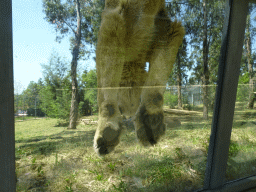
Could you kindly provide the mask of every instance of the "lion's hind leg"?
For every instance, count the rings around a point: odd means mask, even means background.
[[[166,28],[170,26],[167,32],[159,29],[160,33],[155,35],[159,38],[155,46],[150,57],[150,67],[147,80],[145,84],[146,88],[142,89],[141,101],[140,105],[136,113],[134,122],[135,124],[136,134],[138,139],[144,146],[156,144],[159,139],[165,132],[166,126],[164,122],[163,103],[163,96],[168,78],[170,73],[172,69],[172,66],[175,61],[176,56],[184,35],[184,30],[180,23],[176,22],[171,23],[171,27],[168,23],[168,20],[166,20]],[[164,24],[162,22],[161,27],[163,27]]]

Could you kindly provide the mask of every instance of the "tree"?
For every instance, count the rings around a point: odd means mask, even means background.
[[[252,4],[250,4],[246,22],[245,42],[245,46],[246,50],[245,49],[246,54],[246,58],[248,66],[249,82],[249,97],[248,108],[253,110],[255,97],[254,92],[253,79],[254,75],[253,66],[253,56],[251,47],[252,43],[252,38],[255,33],[255,29],[256,30],[253,26],[251,22],[251,16],[254,5]]]
[[[84,1],[74,0],[76,1],[67,0],[67,2],[62,4],[60,0],[43,0],[44,11],[46,15],[47,21],[55,25],[57,31],[58,29],[62,35],[62,37],[58,37],[59,40],[65,36],[63,35],[68,33],[70,28],[74,35],[75,36],[70,39],[71,43],[72,56],[71,67],[72,91],[72,95],[70,113],[70,121],[69,128],[74,129],[76,128],[76,123],[78,116],[78,87],[76,74],[77,68],[77,63],[79,58],[83,56],[88,52],[83,49],[82,41],[92,44],[96,44],[97,38],[97,32],[99,27],[100,20],[97,16],[93,20],[93,14],[97,15],[96,13],[102,10],[102,4],[101,2],[97,8],[96,4],[100,0],[90,1]]]
[[[209,77],[208,60],[209,46],[208,42],[207,33],[207,10],[207,0],[203,0],[203,11],[204,17],[203,36],[203,79],[203,105],[204,103],[203,111],[203,115],[204,119],[208,119],[208,87],[207,87],[209,83]]]
[[[38,98],[39,91],[39,87],[37,83],[33,81],[30,81],[30,82],[26,90],[24,90],[22,94],[23,96],[24,103],[25,109],[32,108],[34,109],[35,107],[35,103]]]
[[[40,106],[45,113],[50,117],[67,120],[68,122],[69,116],[70,105],[71,97],[71,89],[70,71],[68,71],[67,64],[64,59],[60,57],[57,53],[53,52],[51,56],[50,60],[48,64],[41,64],[42,68],[43,68],[44,84],[43,88],[40,90],[39,94],[41,103]]]
[[[16,80],[14,80],[14,111],[15,115],[18,111],[18,110],[22,108],[22,95],[21,95],[23,87],[21,83],[22,82],[20,82]]]
[[[201,1],[197,0],[194,0],[186,2],[187,9],[186,10],[186,24],[187,32],[191,35],[190,42],[193,47],[191,57],[195,62],[194,71],[192,74],[192,78],[189,82],[201,82],[203,86],[203,115],[204,119],[208,119],[208,112],[209,102],[208,95],[209,97],[208,89],[208,85],[215,82],[217,78],[217,67],[218,61],[215,59],[208,60],[212,57],[217,58],[220,53],[214,52],[213,47],[216,47],[221,38],[223,21],[224,17],[224,1],[209,1],[205,0]],[[209,68],[212,69],[210,74]],[[216,75],[213,78],[212,74]]]
[[[168,84],[172,84],[172,85],[176,84],[178,88],[178,108],[182,108],[182,100],[181,87],[187,79],[187,69],[191,69],[191,67],[192,63],[188,60],[187,54],[188,56],[187,49],[187,36],[185,35],[183,42],[179,49],[174,66],[173,71],[170,76],[168,82]],[[181,4],[179,0],[172,0],[172,2],[168,2],[167,7],[167,9],[168,13],[172,20],[176,20],[177,19],[183,22],[183,26],[185,26],[185,22],[184,17],[185,13],[181,10],[185,7],[184,6],[182,2]]]
[[[181,92],[182,80],[184,81],[188,81],[187,80],[188,75],[186,74],[187,70],[190,70],[192,65],[192,62],[190,62],[187,56],[187,42],[185,38],[184,37],[183,43],[180,47],[177,55],[176,64],[177,67],[175,69],[177,76],[178,94],[178,107],[181,108],[182,108],[182,96]]]
[[[85,70],[82,76],[82,80],[84,87],[84,100],[88,100],[92,111],[95,112],[98,110],[97,99],[97,76],[96,69],[92,70],[91,70],[88,72]]]
[[[33,116],[44,116],[44,114],[38,106],[40,105],[40,102],[39,93],[43,86],[42,79],[40,78],[37,83],[33,81],[30,82],[28,86],[20,95],[16,95],[15,102],[15,108],[19,109],[20,110],[27,111],[28,115]]]

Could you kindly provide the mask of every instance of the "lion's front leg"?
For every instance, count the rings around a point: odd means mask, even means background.
[[[118,145],[121,132],[122,128],[122,123],[121,125],[122,120],[120,111],[118,107],[117,97],[117,93],[119,89],[119,85],[122,68],[122,64],[115,59],[114,62],[108,62],[108,67],[103,65],[97,66],[98,90],[98,95],[99,115],[98,126],[95,134],[94,141],[94,147],[96,152],[100,155],[105,155],[113,151],[114,147]],[[109,74],[107,75],[103,73]],[[115,68],[115,70],[112,69]]]
[[[119,145],[118,144],[122,129],[122,120],[121,115],[117,107],[117,102],[114,102],[110,100],[106,100],[101,103],[99,116],[98,126],[95,134],[94,141],[94,147],[97,154],[101,155],[105,155],[109,153],[114,150],[115,146]]]
[[[177,22],[173,22],[172,25],[167,32],[162,30],[164,23],[160,25],[159,34],[157,34],[158,40],[155,44],[158,44],[154,49],[150,59],[150,67],[147,80],[145,84],[146,88],[142,89],[141,101],[140,105],[136,113],[134,121],[137,137],[138,139],[144,146],[157,144],[156,143],[165,132],[166,126],[164,122],[163,103],[163,96],[168,78],[172,70],[172,66],[175,61],[176,56],[184,35],[184,30],[181,25],[181,24]]]
[[[113,10],[105,10],[99,34],[97,47],[96,54],[97,78],[98,84],[98,94],[99,116],[98,126],[95,134],[94,141],[94,147],[96,152],[100,155],[105,155],[111,152],[114,148],[118,144],[122,128],[121,121],[122,123],[121,115],[118,107],[117,98],[117,94],[119,87],[124,61],[124,40],[125,32],[124,21],[120,13],[120,9]]]

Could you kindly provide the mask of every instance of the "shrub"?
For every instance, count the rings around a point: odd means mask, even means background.
[[[178,101],[178,96],[176,94],[172,94],[169,92],[165,92],[164,97],[164,105],[169,106],[171,107],[169,108],[175,108],[176,105],[177,107]]]
[[[45,115],[45,113],[40,109],[42,108],[38,108],[37,110],[36,108],[36,116],[40,117],[44,117]],[[26,110],[28,111],[27,112],[28,116],[35,116],[35,109],[34,108],[30,108]]]
[[[248,101],[249,97],[249,86],[247,85],[238,85],[237,94],[237,101],[241,102]]]

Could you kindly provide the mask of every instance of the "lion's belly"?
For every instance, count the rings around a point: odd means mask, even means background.
[[[133,116],[138,108],[140,103],[141,89],[142,88],[136,87],[138,88],[120,87],[122,88],[118,94],[118,105],[121,113],[126,116]]]
[[[145,70],[145,63],[137,61],[133,61],[131,62],[127,62],[124,64],[120,85],[120,90],[118,93],[118,102],[119,108],[122,114],[126,116],[133,116],[139,107],[140,101],[141,92],[147,78],[147,73]]]

